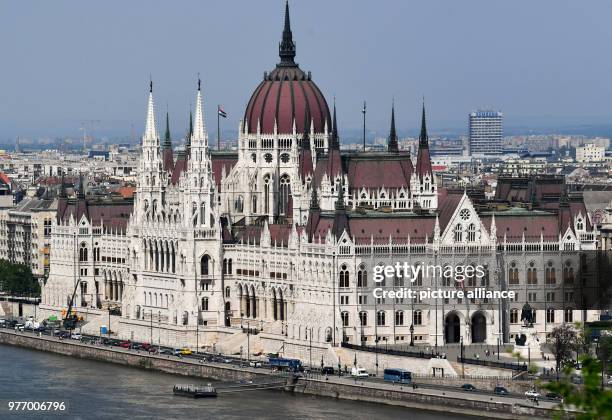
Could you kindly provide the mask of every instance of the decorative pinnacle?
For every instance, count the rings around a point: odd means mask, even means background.
[[[282,35],[282,40],[279,46],[279,55],[281,59],[281,65],[295,65],[294,59],[296,54],[295,43],[293,42],[292,33],[290,25],[289,9],[288,0],[287,0],[285,10],[284,28]]]

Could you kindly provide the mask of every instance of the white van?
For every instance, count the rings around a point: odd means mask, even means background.
[[[366,369],[362,368],[353,367],[351,371],[351,376],[355,377],[359,377],[361,378],[365,377],[369,377],[369,374]]]

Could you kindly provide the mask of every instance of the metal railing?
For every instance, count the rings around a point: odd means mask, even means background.
[[[491,367],[514,370],[519,371],[527,371],[528,367],[526,363],[521,364],[519,363],[512,363],[496,361],[476,359],[461,357],[459,354],[457,357],[457,363],[463,363]]]
[[[399,356],[420,358],[427,359],[435,358],[441,355],[436,354],[432,351],[428,352],[423,350],[419,351],[415,350],[415,351],[402,350],[384,347],[379,345],[378,347],[369,346],[365,345],[360,345],[343,342],[341,346],[348,349],[391,355]]]

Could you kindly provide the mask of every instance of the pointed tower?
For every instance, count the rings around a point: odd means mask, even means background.
[[[299,156],[299,175],[303,184],[305,183],[308,177],[312,178],[313,170],[313,166],[311,146],[310,137],[310,125],[308,122],[307,129],[305,132],[302,140],[301,145]]]
[[[191,110],[190,109],[189,122],[189,126],[187,134],[185,138],[185,152],[186,156],[189,156],[190,154],[191,138],[193,134],[193,114]]]
[[[280,65],[286,65],[291,66],[295,65],[295,61],[294,61],[296,53],[295,43],[293,41],[292,33],[290,23],[289,9],[288,0],[287,0],[285,9],[284,26],[282,36],[282,40],[279,45],[279,55],[281,59]]]
[[[333,222],[332,231],[337,241],[345,230],[346,230],[350,237],[350,229],[348,221],[348,217],[344,201],[344,186],[343,182],[341,182],[338,189],[338,197],[335,206],[334,220]]]
[[[438,202],[437,191],[437,185],[435,177],[432,170],[429,148],[428,137],[426,122],[425,105],[423,99],[422,117],[416,166],[414,173],[410,181],[410,187],[415,207],[427,210],[433,210],[437,209]]]
[[[171,174],[174,168],[174,163],[172,145],[170,130],[169,125],[169,115],[167,111],[166,116],[166,125],[165,136],[163,145],[162,150],[163,158],[164,170]]]
[[[388,140],[388,151],[396,153],[399,152],[398,141],[398,139],[396,131],[395,120],[394,107],[394,103],[392,103],[391,123],[389,139]]]

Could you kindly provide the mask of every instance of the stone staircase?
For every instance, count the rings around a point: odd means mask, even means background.
[[[0,303],[0,316],[4,316],[8,317],[12,316],[13,313],[11,304],[9,302],[3,301],[1,302]]]

